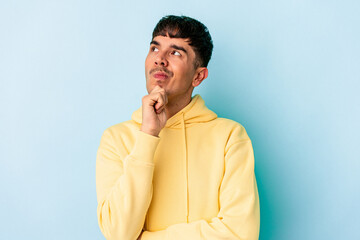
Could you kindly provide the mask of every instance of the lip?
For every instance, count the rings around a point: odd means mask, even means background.
[[[166,73],[162,72],[157,72],[153,74],[153,77],[160,80],[164,80],[168,78],[168,75]]]

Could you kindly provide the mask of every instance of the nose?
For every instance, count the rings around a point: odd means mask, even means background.
[[[168,62],[165,56],[163,56],[165,55],[159,52],[156,56],[155,59],[155,65],[160,66],[162,66],[167,67],[168,63]]]

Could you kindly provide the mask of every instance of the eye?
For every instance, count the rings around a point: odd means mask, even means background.
[[[172,54],[176,56],[181,56],[180,52],[176,51],[173,51]]]
[[[159,51],[157,47],[153,47],[150,49],[154,52],[158,52]]]

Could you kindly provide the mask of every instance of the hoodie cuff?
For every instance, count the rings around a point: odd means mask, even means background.
[[[141,240],[160,240],[165,239],[166,235],[166,230],[163,230],[154,232],[144,231],[141,237]]]
[[[154,154],[159,143],[160,139],[159,137],[156,137],[149,134],[143,132],[139,130],[136,135],[136,139],[133,150],[130,154],[134,160],[143,161],[153,163]]]

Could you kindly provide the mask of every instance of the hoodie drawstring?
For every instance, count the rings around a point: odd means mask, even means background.
[[[189,218],[188,220],[189,214],[189,197],[188,180],[188,155],[187,146],[186,135],[185,120],[184,113],[182,113],[181,124],[182,122],[182,128],[184,140],[184,146],[185,160],[186,178],[186,185],[185,183],[186,190],[185,188],[186,194],[186,218],[188,224],[189,220]]]

